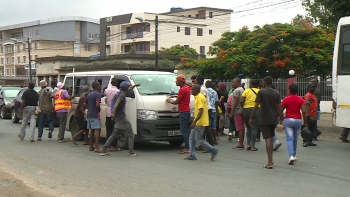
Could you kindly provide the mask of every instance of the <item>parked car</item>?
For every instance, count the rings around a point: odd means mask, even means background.
[[[13,100],[14,98],[18,93],[21,89],[22,88],[16,87],[1,87],[0,92],[0,116],[2,119],[6,119],[11,117],[11,113],[13,104]]]
[[[22,102],[22,98],[21,100],[23,93],[28,89],[26,88],[22,88],[14,98],[13,101],[13,103],[11,115],[11,119],[13,123],[18,123],[22,118],[21,114],[20,113],[20,109]],[[59,121],[57,117],[55,116],[54,115],[55,121],[55,126],[57,126],[59,125]],[[38,92],[42,89],[39,87],[35,87],[34,90]],[[53,91],[54,90],[50,87],[47,88],[51,91]],[[44,124],[47,125],[47,123]]]

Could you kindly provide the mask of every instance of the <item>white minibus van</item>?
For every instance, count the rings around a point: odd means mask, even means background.
[[[126,111],[127,117],[131,124],[135,135],[135,141],[167,141],[174,146],[180,146],[183,142],[183,137],[180,129],[179,120],[179,114],[177,105],[173,105],[166,102],[167,95],[177,95],[179,88],[175,82],[176,76],[174,73],[157,71],[128,71],[114,70],[112,71],[94,71],[69,73],[65,76],[64,83],[66,88],[74,87],[74,95],[76,98],[72,100],[72,110],[68,112],[68,119],[66,129],[71,132],[72,136],[78,132],[78,127],[74,118],[74,112],[83,88],[87,84],[91,86],[92,82],[97,81],[101,84],[101,94],[102,98],[101,103],[101,137],[106,137],[106,118],[105,114],[106,106],[106,100],[104,94],[104,90],[111,86],[111,79],[117,77],[119,84],[123,81],[129,81],[132,85],[139,84],[141,85],[133,89],[127,94]],[[126,135],[122,134],[118,138],[118,146],[122,148],[128,148]],[[193,97],[191,94],[191,115],[193,118]]]

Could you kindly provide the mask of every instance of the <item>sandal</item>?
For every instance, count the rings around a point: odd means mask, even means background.
[[[196,158],[186,157],[184,157],[184,160],[198,160]]]
[[[41,138],[38,138],[37,141],[41,141]]]
[[[74,138],[70,138],[70,139],[74,145],[78,145]]]
[[[251,148],[253,147],[249,146],[247,148],[248,151],[252,149]]]
[[[93,147],[88,150],[90,151],[94,151],[96,149]]]
[[[107,153],[102,153],[98,155],[102,156],[112,156],[110,154],[106,152]]]
[[[83,145],[91,145],[88,143],[83,143]]]
[[[139,155],[135,153],[129,153],[128,157],[129,156],[130,157],[134,157]]]
[[[258,148],[254,147],[250,149],[252,150],[250,151],[258,151]]]
[[[243,150],[244,148],[244,146],[240,147],[241,146],[235,146],[237,147],[233,147],[232,149]]]
[[[99,149],[95,149],[94,152],[97,153],[101,153],[101,150]]]
[[[273,165],[269,166],[270,165],[264,165],[263,167],[267,169],[273,169]]]

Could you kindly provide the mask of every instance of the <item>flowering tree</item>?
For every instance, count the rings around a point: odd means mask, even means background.
[[[302,18],[294,19],[292,24],[283,24],[277,23],[261,27],[257,26],[251,32],[246,26],[236,32],[227,32],[223,34],[219,40],[213,43],[214,48],[207,53],[216,56],[213,58],[199,60],[189,59],[183,59],[183,67],[195,67],[201,75],[211,78],[232,78],[238,76],[256,78],[260,78],[269,75],[275,78],[288,77],[288,71],[292,69],[295,70],[297,75],[302,76],[313,76],[311,75],[323,76],[330,75],[334,40],[334,35],[315,27],[310,23]]]

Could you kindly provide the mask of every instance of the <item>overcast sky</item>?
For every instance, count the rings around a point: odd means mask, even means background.
[[[1,1],[0,10],[0,26],[9,25],[38,20],[56,17],[69,16],[81,16],[99,19],[104,17],[117,15],[121,14],[146,12],[159,13],[170,11],[170,7],[175,7],[190,8],[203,6],[227,9],[233,9],[235,13],[232,14],[231,30],[237,30],[246,25],[250,28],[256,25],[262,26],[267,23],[281,22],[282,23],[290,23],[291,19],[298,14],[305,15],[305,12],[301,5],[301,0],[213,0],[134,0],[125,1],[119,0],[16,0],[14,1]],[[275,6],[268,6],[275,3]]]

